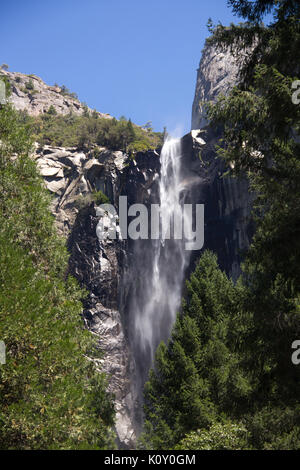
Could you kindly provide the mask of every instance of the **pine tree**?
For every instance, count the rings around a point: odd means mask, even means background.
[[[297,448],[299,444],[299,385],[300,371],[291,361],[291,343],[300,336],[300,271],[299,267],[300,245],[300,146],[299,142],[300,124],[300,109],[292,100],[293,82],[299,78],[300,44],[299,1],[288,0],[279,2],[258,0],[254,2],[230,0],[234,11],[248,20],[245,24],[228,28],[220,26],[215,29],[211,41],[220,46],[231,44],[233,52],[237,54],[251,46],[253,52],[248,52],[248,58],[242,69],[240,85],[233,90],[227,98],[223,97],[210,110],[212,125],[221,125],[225,132],[218,154],[234,167],[230,172],[235,176],[247,173],[256,198],[254,210],[256,230],[244,267],[247,290],[247,307],[252,314],[253,324],[244,340],[245,368],[255,371],[256,384],[252,399],[257,411],[247,420],[254,445],[259,448]],[[265,12],[273,12],[273,21],[267,28],[261,22]]]
[[[106,391],[106,380],[104,374],[97,372],[94,363],[86,357],[96,352],[94,341],[90,333],[84,328],[81,316],[82,308],[81,300],[85,294],[71,277],[66,278],[68,257],[64,243],[57,235],[49,208],[50,198],[37,171],[35,162],[30,158],[31,144],[27,127],[19,124],[19,116],[8,104],[0,108],[0,311],[0,337],[6,346],[6,364],[0,365],[0,449],[51,449],[114,448],[112,428],[114,421],[114,412],[111,398]]]
[[[168,345],[163,343],[159,346],[155,359],[154,368],[150,373],[149,380],[145,388],[145,433],[142,437],[142,443],[150,442],[154,448],[171,448],[188,433],[200,429],[208,429],[220,416],[221,412],[231,409],[236,400],[245,400],[251,391],[251,386],[239,366],[238,356],[235,352],[239,339],[239,328],[243,329],[238,309],[239,299],[242,295],[242,288],[234,285],[218,267],[216,256],[209,252],[205,252],[187,284],[187,299],[183,306],[183,313],[179,314]],[[235,332],[231,329],[235,323]]]

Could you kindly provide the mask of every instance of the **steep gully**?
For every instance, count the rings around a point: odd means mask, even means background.
[[[109,379],[109,390],[115,395],[116,425],[119,446],[123,448],[133,448],[142,423],[141,390],[152,362],[154,352],[159,342],[168,338],[180,301],[185,280],[201,254],[199,250],[187,251],[180,240],[98,240],[95,229],[104,214],[87,198],[94,189],[103,191],[118,210],[119,195],[127,196],[128,206],[142,202],[149,210],[151,205],[161,203],[163,218],[182,210],[182,203],[205,204],[204,231],[204,247],[217,253],[220,266],[235,279],[239,276],[242,252],[248,246],[252,231],[250,217],[251,200],[246,179],[221,178],[224,171],[223,163],[216,158],[214,146],[220,136],[219,132],[208,125],[203,108],[203,101],[214,100],[220,92],[227,92],[236,82],[237,66],[229,53],[216,51],[210,46],[206,46],[203,52],[197,78],[195,98],[193,106],[192,131],[177,142],[167,142],[159,156],[154,150],[137,154],[136,160],[128,160],[125,153],[99,149],[95,159],[92,151],[79,151],[73,148],[36,147],[35,157],[48,189],[55,195],[52,207],[58,229],[68,240],[70,255],[69,270],[89,292],[84,305],[83,317],[86,325],[95,335],[104,354],[102,359],[94,360],[101,370],[106,371]],[[79,199],[86,202],[79,208],[78,203]]]

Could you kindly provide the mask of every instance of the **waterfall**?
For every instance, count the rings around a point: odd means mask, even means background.
[[[162,149],[160,158],[161,164],[160,178],[158,186],[158,198],[160,203],[161,219],[161,227],[160,234],[157,240],[135,241],[134,253],[135,265],[134,287],[131,298],[130,311],[131,321],[130,334],[136,361],[138,377],[137,376],[138,386],[142,387],[152,364],[156,348],[162,340],[167,341],[176,317],[181,301],[182,287],[185,271],[189,261],[191,252],[185,249],[185,241],[181,233],[183,228],[185,220],[188,216],[183,209],[185,197],[185,190],[182,165],[181,140],[177,139],[167,139]],[[165,231],[170,219],[170,235]]]

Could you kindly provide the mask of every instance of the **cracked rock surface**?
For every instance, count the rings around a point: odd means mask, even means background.
[[[152,151],[138,154],[135,160],[129,160],[127,155],[121,152],[97,147],[97,158],[95,158],[93,149],[83,151],[75,148],[52,147],[47,145],[42,147],[37,144],[33,156],[47,188],[54,195],[51,207],[59,233],[66,238],[70,255],[69,270],[88,291],[88,296],[84,302],[83,318],[88,329],[97,336],[99,348],[103,351],[103,358],[95,361],[101,371],[106,371],[109,383],[108,390],[115,396],[116,428],[119,448],[134,448],[138,424],[135,417],[139,414],[140,405],[135,388],[135,364],[131,353],[126,330],[126,297],[130,288],[121,283],[125,273],[127,273],[130,256],[128,242],[120,238],[101,240],[97,237],[97,228],[99,221],[105,220],[108,215],[93,202],[93,193],[100,190],[107,195],[114,206],[118,210],[118,199],[120,195],[127,196],[129,204],[136,202],[145,202],[149,197],[152,185],[156,184],[159,168],[159,155]]]

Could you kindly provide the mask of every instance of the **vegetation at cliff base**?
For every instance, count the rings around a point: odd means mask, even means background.
[[[106,391],[106,380],[104,374],[96,371],[94,363],[87,357],[97,354],[92,335],[84,327],[81,316],[82,308],[81,300],[85,294],[68,274],[68,257],[64,241],[57,236],[54,225],[54,220],[49,210],[50,196],[44,187],[42,178],[38,174],[35,163],[29,156],[32,145],[28,127],[20,125],[18,114],[8,105],[2,105],[0,111],[0,337],[6,346],[6,363],[0,365],[0,449],[101,449],[114,447],[114,436],[111,430],[114,423],[114,412],[111,398]]]
[[[187,295],[168,344],[161,343],[157,351],[154,367],[145,388],[145,428],[140,444],[153,449],[300,449],[300,367],[292,362],[292,343],[300,337],[300,174],[300,107],[292,98],[294,90],[292,84],[299,79],[300,49],[300,3],[294,0],[278,1],[265,0],[249,1],[229,0],[234,12],[246,19],[245,23],[227,28],[220,26],[215,27],[210,42],[220,47],[232,47],[233,53],[246,58],[241,74],[241,83],[226,97],[221,97],[209,110],[211,125],[224,130],[218,153],[228,164],[229,172],[232,176],[248,175],[253,193],[256,197],[253,213],[256,225],[256,231],[243,267],[243,275],[235,286],[219,268],[213,253],[204,253],[187,285]],[[266,28],[261,22],[264,12],[274,12],[273,22]]]

